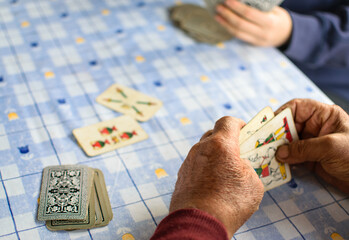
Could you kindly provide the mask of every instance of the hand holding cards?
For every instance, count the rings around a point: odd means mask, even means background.
[[[51,166],[44,168],[43,173],[38,212],[38,221],[46,221],[47,228],[51,230],[63,230],[88,229],[107,225],[113,217],[112,211],[106,187],[103,174],[99,169],[94,169],[81,165],[63,165],[59,166]]]
[[[270,107],[266,107],[261,111],[241,130],[240,137],[240,157],[249,160],[252,166],[263,183],[266,191],[281,185],[291,180],[291,175],[289,165],[287,164],[277,162],[275,158],[275,153],[278,146],[291,142],[298,139],[298,136],[291,111],[288,107],[275,117]]]

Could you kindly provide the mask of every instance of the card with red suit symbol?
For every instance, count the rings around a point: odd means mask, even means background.
[[[290,181],[291,177],[290,168],[288,164],[282,163],[277,161],[275,157],[276,152],[278,147],[282,145],[287,144],[287,140],[281,139],[260,147],[242,155],[240,157],[249,161],[262,182],[264,186],[265,192],[271,189],[279,186]]]
[[[251,136],[243,142],[240,146],[240,154],[246,153],[252,150],[267,144],[281,139],[285,139],[289,142],[296,140],[298,140],[298,136],[292,114],[290,108],[286,108],[276,116],[270,120]]]
[[[298,136],[292,113],[290,108],[287,108],[274,117],[270,107],[266,107],[260,112],[241,130],[240,135],[242,134],[242,139],[240,136],[240,157],[249,161],[251,165],[262,182],[266,191],[279,186],[291,180],[291,174],[289,165],[278,162],[275,157],[275,154],[279,146],[298,140]]]
[[[85,152],[89,156],[95,156],[104,153],[147,139],[148,137],[147,133],[143,130],[137,121],[130,116],[124,115],[116,118],[80,128],[73,130],[73,134],[81,147]]]

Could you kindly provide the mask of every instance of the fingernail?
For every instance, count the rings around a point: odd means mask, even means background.
[[[288,158],[289,154],[289,149],[287,145],[282,145],[284,146],[280,146],[277,151],[276,153],[276,157],[281,160],[284,159]]]

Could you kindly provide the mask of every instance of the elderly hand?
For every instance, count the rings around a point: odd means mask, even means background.
[[[235,37],[256,46],[268,46],[279,47],[288,41],[292,32],[292,20],[288,12],[284,9],[277,6],[269,12],[263,12],[239,2],[238,0],[227,0],[224,5],[218,5],[216,9],[217,13],[216,20],[231,33]]]
[[[196,208],[205,211],[218,219],[225,225],[229,235],[231,238],[236,231],[258,208],[264,193],[264,187],[254,170],[248,161],[239,157],[239,133],[244,123],[243,121],[232,117],[224,117],[216,122],[214,129],[204,134],[199,142],[193,146],[181,167],[178,174],[178,178],[172,198],[170,206],[170,212],[184,208]]]
[[[277,114],[287,107],[291,108],[296,126],[296,128],[301,140],[293,142],[288,145],[280,146],[276,153],[276,157],[279,161],[292,164],[306,162],[310,162],[315,163],[314,169],[317,174],[326,181],[336,187],[343,192],[349,194],[349,117],[347,113],[338,106],[325,104],[309,99],[297,99],[289,102],[282,106],[276,113]]]

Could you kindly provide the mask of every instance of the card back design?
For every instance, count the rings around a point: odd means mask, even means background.
[[[88,208],[89,192],[92,183],[89,169],[85,166],[79,165],[64,165],[60,166],[56,166],[46,167],[43,172],[43,176],[40,196],[40,200],[38,212],[38,220],[42,221],[45,220],[59,220],[63,219],[70,220],[81,220],[86,219]]]

